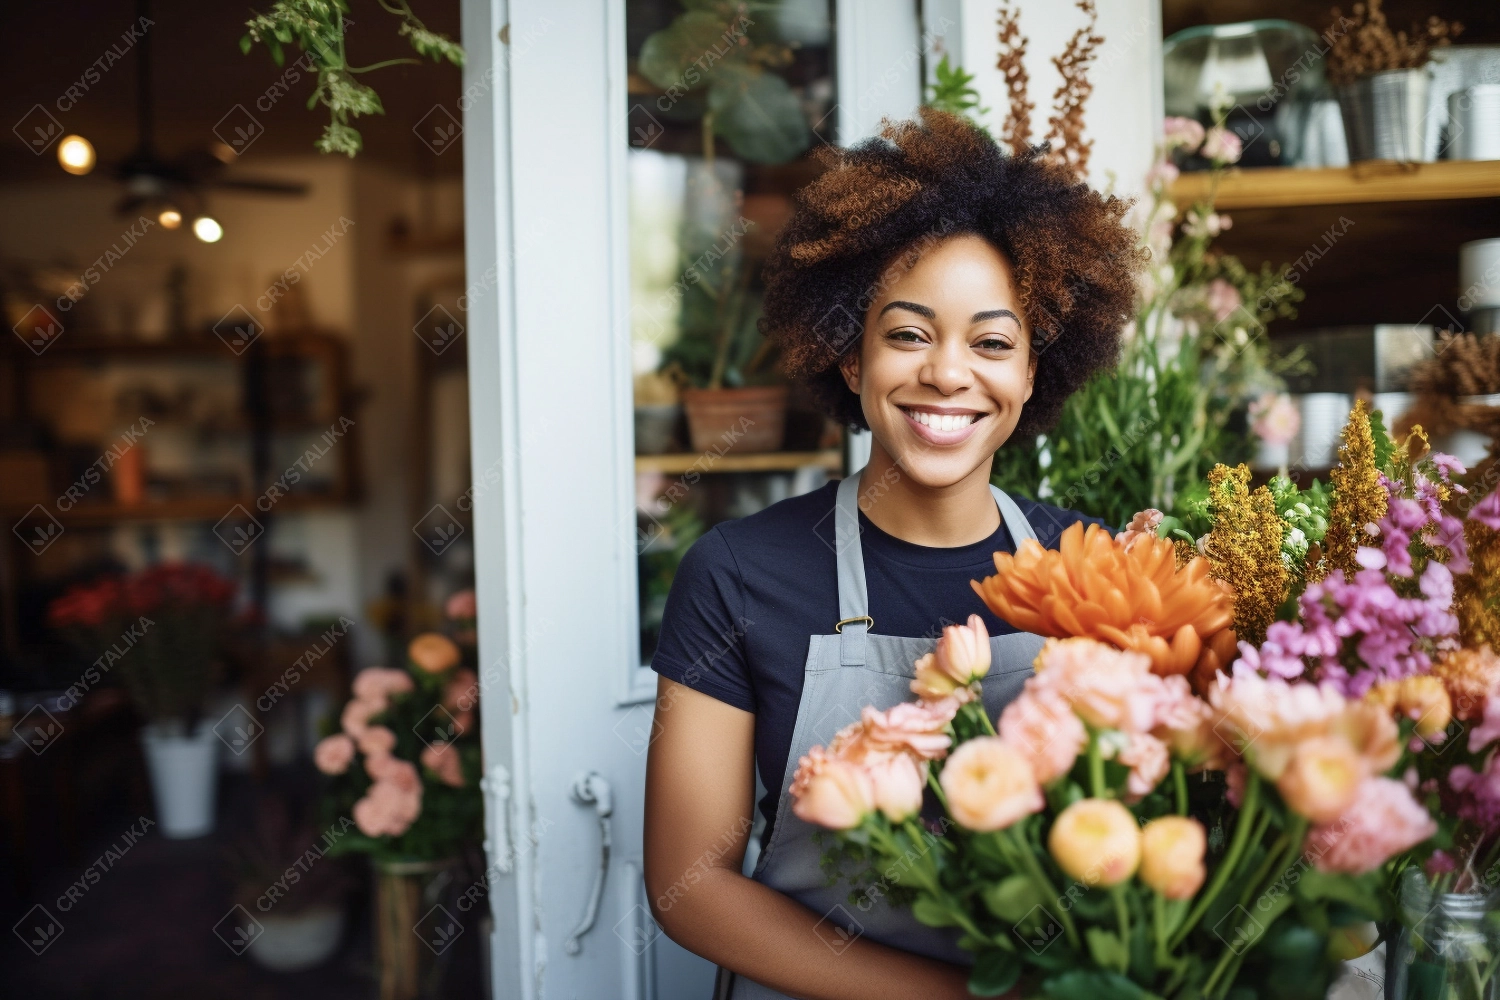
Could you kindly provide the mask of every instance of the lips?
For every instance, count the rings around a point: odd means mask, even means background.
[[[942,446],[956,445],[968,439],[986,414],[957,408],[916,408],[898,407],[909,426],[917,436],[932,444]]]

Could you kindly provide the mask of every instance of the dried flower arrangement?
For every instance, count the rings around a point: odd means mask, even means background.
[[[1392,31],[1381,8],[1382,0],[1353,3],[1351,19],[1346,20],[1337,6],[1330,13],[1334,24],[1324,34],[1331,44],[1325,60],[1328,80],[1335,85],[1351,84],[1360,78],[1382,71],[1420,68],[1429,61],[1432,48],[1447,45],[1463,31],[1462,23],[1429,16],[1425,25],[1413,25],[1410,31]]]
[[[1486,395],[1500,392],[1500,334],[1478,335],[1470,333],[1442,333],[1439,337],[1434,356],[1413,367],[1410,377],[1410,387],[1415,393],[1455,396]]]
[[[1068,166],[1080,179],[1086,172],[1093,142],[1084,139],[1084,107],[1093,87],[1087,76],[1088,68],[1105,39],[1096,33],[1097,11],[1094,0],[1077,0],[1076,5],[1089,20],[1075,32],[1062,52],[1051,60],[1063,80],[1053,96],[1052,113],[1048,120],[1048,131],[1043,141],[1050,145],[1052,160]],[[1008,98],[1007,116],[1000,131],[1001,139],[1015,152],[1025,147],[1030,141],[1032,104],[1028,98],[1029,77],[1023,64],[1029,40],[1019,32],[1018,12],[1003,2],[998,11],[999,47],[997,66],[1006,79]]]

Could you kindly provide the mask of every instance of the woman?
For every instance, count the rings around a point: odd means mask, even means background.
[[[812,827],[790,812],[787,789],[800,756],[874,704],[881,709],[908,699],[914,662],[946,627],[979,614],[990,633],[993,664],[983,694],[992,718],[1018,690],[1042,641],[999,620],[981,602],[969,582],[994,572],[992,555],[1031,537],[1050,547],[1079,514],[1007,495],[989,484],[994,453],[1014,435],[1033,436],[1054,422],[1065,399],[1092,374],[1115,363],[1143,251],[1121,219],[1128,204],[1093,192],[1037,148],[1012,158],[963,119],[925,109],[920,122],[897,123],[857,149],[822,154],[831,169],[803,190],[767,264],[763,332],[779,341],[786,374],[805,381],[833,419],[872,431],[871,458],[861,473],[706,532],[683,559],[669,596],[653,668],[660,674],[655,733],[648,761],[645,843],[646,878],[654,914],[670,938],[721,966],[718,993],[735,999],[789,997],[859,1000],[965,997],[967,972],[954,934],[925,927],[881,898],[879,885],[851,904],[848,884],[827,885]],[[765,824],[753,876],[740,873],[757,809]]]

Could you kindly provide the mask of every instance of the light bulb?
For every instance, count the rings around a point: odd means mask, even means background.
[[[157,218],[159,223],[164,229],[174,230],[180,227],[182,220],[182,215],[177,209],[168,207],[162,210]]]
[[[197,217],[192,224],[193,232],[197,238],[206,243],[213,243],[219,241],[223,235],[222,226],[213,218],[205,215]]]
[[[96,161],[95,151],[90,142],[77,134],[64,137],[57,147],[57,155],[60,166],[68,173],[76,175],[85,175],[93,169]]]

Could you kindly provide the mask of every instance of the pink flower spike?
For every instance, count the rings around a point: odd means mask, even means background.
[[[1478,521],[1494,530],[1500,531],[1500,489],[1488,494],[1469,511],[1468,518]]]
[[[1360,566],[1366,569],[1380,570],[1385,568],[1387,564],[1387,557],[1381,550],[1364,546],[1357,548],[1356,559]]]

